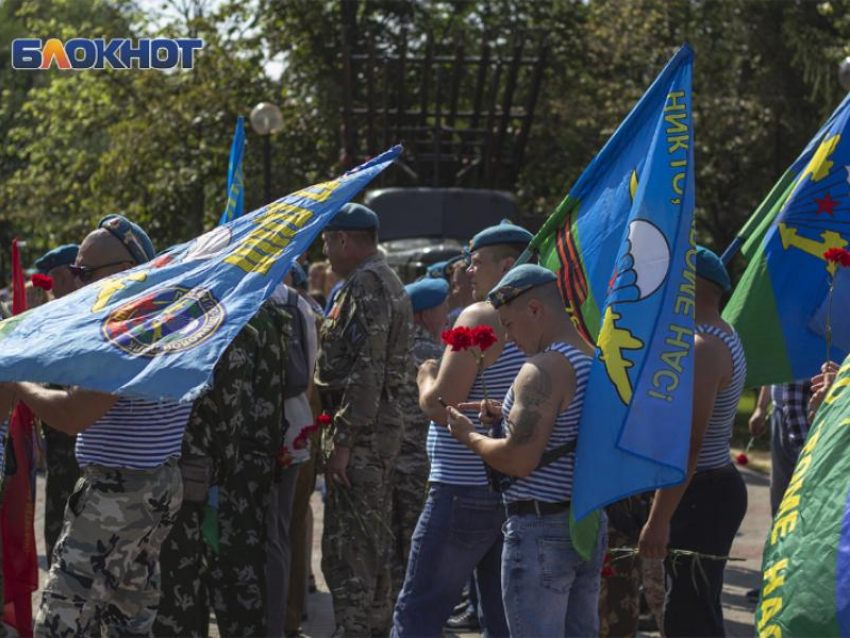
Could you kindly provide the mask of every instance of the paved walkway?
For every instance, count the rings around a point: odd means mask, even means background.
[[[753,617],[754,605],[746,601],[745,591],[759,586],[762,549],[770,525],[769,482],[767,476],[747,469],[741,470],[747,484],[749,500],[748,513],[733,546],[732,556],[744,558],[745,562],[736,562],[727,564],[723,601],[727,634],[732,637],[754,636]],[[308,619],[303,626],[304,633],[311,638],[329,638],[333,632],[332,602],[321,571],[321,533],[323,517],[323,508],[318,491],[313,496],[314,527],[312,563],[318,591],[308,597]],[[40,568],[40,584],[43,588],[46,577],[46,563],[43,535],[43,497],[44,483],[43,476],[39,476],[37,483],[37,500],[35,516],[35,526]],[[40,599],[40,591],[33,594],[34,611]],[[213,636],[217,636],[217,632],[213,626]],[[641,634],[645,636],[651,636],[659,634]],[[471,637],[478,634],[464,634]]]

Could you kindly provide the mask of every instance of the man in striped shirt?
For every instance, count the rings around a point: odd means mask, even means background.
[[[76,457],[83,473],[68,501],[63,528],[54,552],[52,566],[34,626],[37,636],[100,635],[103,629],[113,636],[149,636],[159,601],[159,550],[172,525],[182,499],[182,482],[178,465],[183,434],[193,404],[137,400],[74,388],[50,389],[28,383],[11,384],[19,398],[52,428],[77,436]],[[156,254],[152,242],[140,227],[120,216],[109,216],[84,240],[72,271],[86,285],[150,260]]]
[[[529,357],[500,406],[494,400],[460,405],[460,410],[480,409],[480,419],[495,425],[496,438],[479,434],[471,420],[456,409],[450,407],[448,423],[452,436],[509,478],[502,480],[502,492],[508,517],[504,530],[505,543],[502,555],[502,579],[504,605],[512,638],[598,635],[598,599],[602,562],[606,544],[606,527],[603,519],[589,560],[584,559],[573,546],[569,520],[575,447],[593,353],[592,347],[581,337],[564,309],[554,273],[540,266],[524,264],[509,272],[488,296],[509,336]]]
[[[501,495],[490,489],[487,472],[481,459],[454,439],[445,426],[447,414],[443,405],[483,399],[485,386],[479,373],[477,357],[473,352],[453,352],[447,348],[440,362],[428,359],[419,369],[420,406],[431,419],[427,445],[431,466],[428,497],[412,538],[404,584],[394,611],[393,636],[399,638],[410,636],[439,636],[471,574],[475,571],[480,604],[479,620],[486,636],[508,636],[500,582],[502,542],[501,528],[505,518]],[[482,230],[470,241],[471,265],[469,269],[474,297],[480,301],[464,309],[455,326],[490,326],[500,340],[483,354],[483,375],[490,396],[504,396],[526,359],[513,343],[507,343],[495,309],[485,301],[487,294],[511,268],[532,237],[527,230],[511,224],[503,224]]]

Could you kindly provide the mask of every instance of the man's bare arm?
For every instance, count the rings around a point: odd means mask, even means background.
[[[45,388],[36,384],[23,382],[14,384],[18,399],[26,404],[36,415],[53,428],[71,435],[77,434],[87,429],[108,412],[118,399],[115,395],[77,389],[78,388],[58,389]]]
[[[448,405],[457,405],[466,400],[478,374],[477,356],[471,351],[453,352],[447,347],[438,369],[426,364],[420,369],[418,380],[420,395],[420,406],[427,416],[438,423],[446,425],[446,411],[439,401],[441,397]],[[492,326],[500,342],[484,353],[484,362],[485,368],[493,364],[501,353],[504,343],[504,330],[499,323],[494,308],[482,304],[477,304],[464,310],[458,319],[455,327],[463,326],[470,327],[485,325]]]
[[[571,400],[575,390],[575,377],[574,372],[556,364],[554,357],[561,356],[551,353],[525,364],[515,382],[515,401],[508,416],[506,425],[511,437],[504,439],[494,439],[470,431],[467,446],[478,454],[493,468],[508,475],[520,477],[527,476],[537,468],[550,437],[561,405]]]

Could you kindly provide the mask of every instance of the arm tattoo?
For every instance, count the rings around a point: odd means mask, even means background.
[[[515,420],[508,418],[507,422],[513,442],[519,445],[525,444],[533,439],[541,418],[541,406],[547,405],[551,399],[552,381],[548,372],[540,367],[536,367],[535,374],[529,379],[524,381],[521,387],[516,388],[517,400],[521,408]]]

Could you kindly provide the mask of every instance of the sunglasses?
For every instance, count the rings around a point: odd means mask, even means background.
[[[122,264],[127,263],[127,260],[123,260],[97,266],[73,265],[68,266],[69,270],[73,276],[80,280],[83,283],[91,281],[95,273],[101,269]]]

